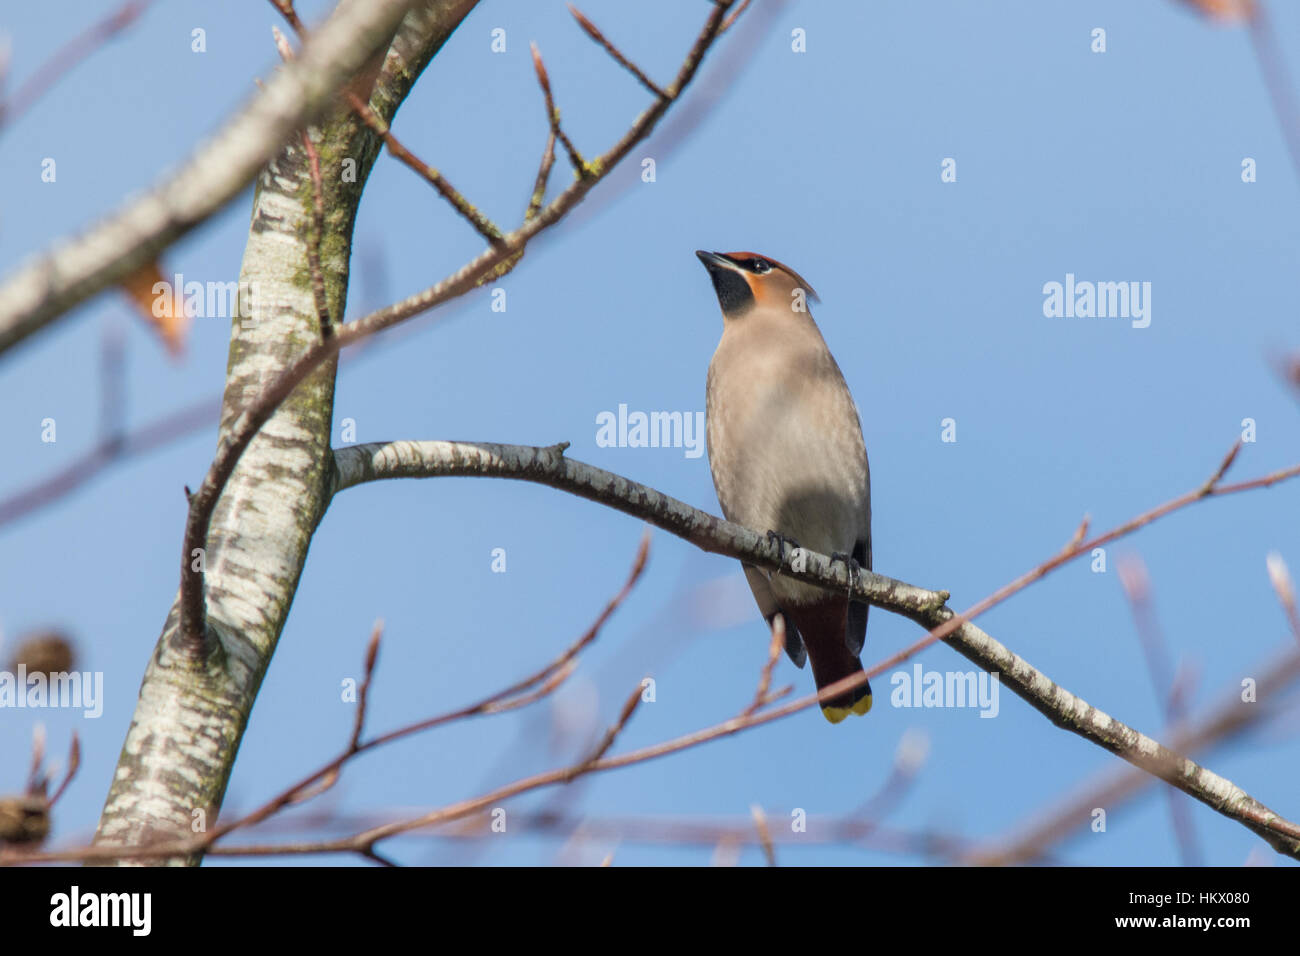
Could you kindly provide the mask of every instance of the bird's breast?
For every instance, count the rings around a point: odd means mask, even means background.
[[[801,546],[825,553],[850,551],[865,534],[869,520],[869,473],[859,420],[849,391],[824,345],[819,349],[767,349],[731,350],[725,338],[710,368],[706,407],[708,451],[715,487],[726,518],[761,532],[774,530],[797,540]]]

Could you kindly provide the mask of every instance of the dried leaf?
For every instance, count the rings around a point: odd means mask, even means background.
[[[184,289],[174,289],[171,282],[164,278],[157,262],[149,262],[126,277],[121,284],[122,288],[146,322],[157,331],[172,356],[179,356],[183,351],[190,320],[185,306]]]

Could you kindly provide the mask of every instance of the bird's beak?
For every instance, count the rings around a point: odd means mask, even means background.
[[[695,254],[710,273],[723,269],[735,270],[735,265],[718,253],[701,250],[696,250]]]

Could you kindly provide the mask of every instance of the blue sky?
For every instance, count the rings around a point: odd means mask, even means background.
[[[503,281],[508,309],[494,313],[482,291],[394,333],[340,370],[335,420],[355,419],[358,439],[443,438],[540,444],[571,441],[569,454],[718,513],[707,462],[676,449],[597,447],[596,416],[610,409],[698,412],[722,319],[694,249],[752,249],[788,262],[819,290],[813,312],[858,401],[872,467],[875,565],[883,574],[950,591],[963,608],[1060,549],[1086,512],[1100,531],[1203,482],[1251,418],[1257,429],[1232,474],[1251,478],[1300,457],[1300,409],[1272,365],[1297,346],[1295,297],[1300,189],[1245,30],[1213,25],[1169,0],[1086,4],[758,2],[709,60],[683,110],[706,110],[692,129],[673,119]],[[353,716],[338,687],[356,673],[374,619],[387,621],[370,724],[377,731],[461,705],[535,670],[586,628],[624,579],[643,528],[638,521],[549,489],[512,482],[442,479],[370,485],[341,494],[324,519],[235,767],[226,809],[249,808],[325,761],[345,742]],[[510,814],[542,806],[602,817],[745,818],[758,803],[778,828],[800,807],[812,817],[847,814],[880,788],[906,731],[925,733],[929,758],[888,825],[988,840],[1010,832],[1119,763],[1003,692],[995,720],[970,709],[895,709],[880,677],[872,714],[831,727],[814,710],[701,748],[507,804]],[[644,676],[656,678],[656,702],[642,706],[617,749],[651,744],[730,717],[750,698],[768,640],[735,564],[656,531],[647,575],[554,703],[433,732],[358,761],[326,801],[341,814],[392,813],[453,801],[574,758]],[[1143,558],[1170,653],[1196,671],[1192,710],[1214,705],[1292,640],[1265,573],[1265,554],[1277,550],[1300,573],[1300,484],[1198,504],[1111,548],[1105,574],[1076,561],[980,621],[995,637],[1088,701],[1160,738],[1163,720],[1115,567],[1125,553]],[[7,642],[44,625],[66,628],[107,688],[102,718],[64,711],[0,713],[1,791],[18,790],[34,721],[44,721],[57,754],[74,728],[83,738],[84,767],[57,814],[54,844],[88,838],[102,804],[147,658],[174,593],[187,485],[199,483],[215,444],[215,426],[113,469],[49,508],[0,528],[0,631]],[[0,262],[5,270],[112,209],[180,161],[276,68],[269,3],[161,3],[0,132]],[[647,94],[579,31],[559,1],[485,0],[445,46],[399,114],[396,134],[504,226],[521,216],[546,131],[527,42],[540,44],[568,131],[588,156],[604,150],[646,104]],[[0,499],[66,466],[93,445],[99,422],[98,364],[104,334],[126,335],[129,429],[220,392],[229,333],[226,319],[196,319],[184,357],[173,361],[116,293],[101,295],[0,361]],[[408,170],[384,156],[370,179],[358,220],[347,318],[427,286],[481,250],[481,240]],[[711,849],[593,843],[583,849],[509,829],[474,851],[419,837],[386,848],[401,862],[551,863],[555,861],[703,864]],[[1300,753],[1292,695],[1286,717],[1203,757],[1206,764],[1293,820],[1300,812]],[[653,76],[666,83],[706,14],[702,0],[644,6],[589,0],[581,8]],[[1057,855],[1078,864],[1178,863],[1166,800],[1156,790],[1110,811],[1106,833],[1079,832]],[[19,82],[109,4],[8,5],[0,17]],[[163,271],[209,282],[236,278],[248,224],[249,192],[166,255]],[[1044,317],[1043,286],[1077,280],[1151,282],[1151,321]],[[1191,813],[1205,861],[1225,865],[1276,857],[1246,830],[1193,803]],[[809,844],[781,847],[781,860],[798,864],[919,863],[921,856]],[[914,624],[875,610],[866,639],[867,666],[921,636]],[[1300,76],[1300,9],[1269,5],[1292,77]],[[969,671],[967,660],[940,646],[918,658],[925,669]],[[781,659],[775,681],[808,693],[812,676]],[[58,182],[40,182],[42,158],[57,159]],[[57,443],[39,442],[44,417],[57,419]],[[490,52],[493,28],[507,30],[507,52]],[[656,158],[656,182],[639,180],[644,156]],[[1106,29],[1107,52],[1090,51],[1093,28]],[[940,182],[941,162],[956,159],[957,182]],[[506,549],[507,572],[492,573],[492,549]],[[206,30],[207,52],[190,51],[193,28]],[[1243,158],[1256,160],[1257,182],[1242,183]],[[791,52],[793,29],[806,31],[807,52]]]

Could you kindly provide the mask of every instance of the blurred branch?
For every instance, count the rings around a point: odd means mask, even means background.
[[[574,673],[576,657],[593,643],[614,612],[626,601],[645,571],[651,538],[648,532],[641,539],[629,575],[620,591],[608,602],[593,624],[556,658],[536,672],[468,706],[407,725],[363,741],[362,737],[370,701],[370,691],[383,632],[382,623],[377,622],[367,645],[353,728],[346,746],[336,757],[255,809],[213,829],[198,838],[149,847],[84,847],[45,853],[0,852],[0,866],[36,862],[147,859],[162,857],[186,857],[216,850],[215,843],[235,831],[259,825],[289,807],[320,796],[336,784],[345,765],[358,756],[391,743],[457,721],[519,709],[552,695]],[[586,773],[606,752],[626,724],[641,697],[639,687],[626,704],[618,720],[591,755],[567,769],[571,780]],[[372,840],[359,840],[351,851],[380,862],[387,862],[376,855]],[[34,780],[42,758],[44,738],[38,737],[33,773]],[[75,772],[75,760],[79,752],[74,734],[73,761],[68,778]]]
[[[44,63],[9,97],[0,102],[0,125],[13,122],[50,88],[74,68],[133,24],[154,0],[129,0],[106,18],[82,32],[59,49]],[[4,77],[0,71],[0,82]]]
[[[1300,183],[1300,107],[1271,20],[1261,0],[1254,0],[1248,22],[1250,39],[1257,59],[1297,178]]]
[[[1296,594],[1293,580],[1285,561],[1279,553],[1273,552],[1266,557],[1266,563],[1271,585],[1277,595],[1294,638],[1300,643],[1300,612],[1297,608]]]
[[[562,457],[564,445],[546,449],[450,442],[403,442],[337,448],[335,490],[379,478],[454,475],[521,478],[566,490],[636,515],[705,549],[771,568],[780,566],[780,547],[757,533],[720,520],[619,476]],[[963,620],[949,639],[950,646],[988,669],[1000,672],[1012,690],[1058,725],[1102,746],[1140,768],[1135,776],[1144,783],[1148,774],[1161,778],[1260,835],[1280,852],[1300,858],[1300,827],[1270,810],[1232,783],[1083,702],[970,623]],[[595,753],[573,765],[530,776],[482,795],[403,820],[387,822],[343,838],[270,846],[212,847],[208,852],[243,856],[317,854],[348,852],[370,855],[379,841],[461,819],[522,793],[571,781],[577,775],[615,769],[662,757],[793,714],[854,685],[852,678],[785,705],[752,714],[747,707],[730,720],[678,738],[615,756],[604,756],[636,704],[635,694]],[[1062,554],[1085,554],[1097,540],[1112,540],[1180,507],[1211,497],[1264,487],[1300,473],[1300,466],[1230,485],[1221,482],[1237,451],[1235,447],[1210,479],[1195,490],[1090,541],[1078,541],[1021,579],[1033,582],[1061,563]],[[936,595],[865,571],[856,576],[855,597],[922,621],[937,621],[931,636],[959,617],[933,603]],[[839,590],[849,587],[847,569],[809,551],[806,569],[782,569],[796,578]],[[133,859],[196,852],[193,843],[114,850]],[[909,779],[918,760],[915,754],[898,762],[883,792]],[[897,655],[867,670],[865,677],[877,676],[901,658]],[[87,859],[74,853],[65,857],[50,853],[22,859]],[[1241,709],[1235,708],[1222,722],[1242,722]],[[1276,675],[1261,684],[1261,693],[1273,688]],[[268,815],[260,810],[245,819],[255,822]],[[1198,743],[1194,738],[1179,736],[1180,745]],[[1300,653],[1286,666],[1300,668]],[[899,594],[920,603],[911,607]]]
[[[1010,865],[1039,860],[1053,845],[1066,839],[1091,822],[1091,811],[1097,806],[1112,809],[1143,791],[1153,782],[1153,777],[1142,769],[1120,768],[1101,774],[1095,782],[1072,786],[1068,799],[1033,823],[1019,828],[1005,837],[974,849],[963,857],[961,862],[975,866]],[[1247,704],[1242,701],[1239,688],[1226,695],[1220,705],[1195,722],[1172,730],[1171,748],[1182,753],[1199,753],[1231,741],[1277,715],[1277,708],[1271,704],[1289,686],[1300,679],[1300,651],[1290,650],[1262,668],[1256,684],[1258,703]]]
[[[105,428],[95,446],[61,470],[38,480],[28,487],[0,501],[0,527],[26,516],[68,495],[87,483],[110,466],[147,453],[213,424],[220,416],[221,400],[216,396],[197,402],[129,433],[120,432],[120,422],[113,428]]]
[[[1135,556],[1121,559],[1118,568],[1119,579],[1130,606],[1155,696],[1165,715],[1165,728],[1179,724],[1185,716],[1185,703],[1187,695],[1179,684],[1170,666],[1168,650],[1152,605],[1150,582],[1144,563]],[[1201,866],[1202,858],[1193,823],[1184,797],[1166,786],[1165,790],[1172,823],[1184,866]]]
[[[181,169],[80,236],[51,244],[50,251],[23,266],[0,284],[0,353],[99,292],[118,283],[239,195],[296,128],[331,106],[339,88],[391,39],[400,20],[417,0],[346,1],[314,34],[312,42],[210,140],[198,147]]]

